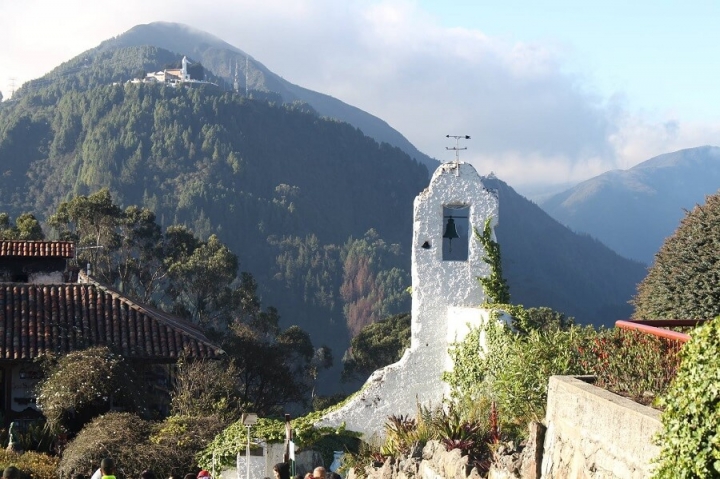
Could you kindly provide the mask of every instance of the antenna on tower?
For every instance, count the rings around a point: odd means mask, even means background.
[[[249,71],[249,60],[247,54],[246,56],[245,75],[245,92],[247,98],[248,96],[248,91]]]
[[[238,63],[236,58],[235,63],[235,72],[233,86],[234,91],[237,92],[239,91],[238,68]]]
[[[455,162],[456,174],[459,174],[459,152],[462,150],[467,150],[467,147],[459,147],[459,139],[466,139],[468,140],[472,138],[468,135],[446,135],[446,138],[454,138],[456,142],[455,147],[446,147],[446,150],[451,150],[455,151]]]
[[[15,88],[15,84],[16,78],[12,77],[9,78],[10,93],[10,97],[12,97],[14,96]]]

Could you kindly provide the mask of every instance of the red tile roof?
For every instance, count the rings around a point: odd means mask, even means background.
[[[0,360],[32,359],[44,353],[64,353],[92,346],[106,345],[128,358],[162,361],[175,360],[185,351],[193,358],[216,358],[224,352],[209,342],[200,330],[191,323],[168,314],[132,302],[118,293],[91,281],[87,283],[71,283],[50,285],[10,283],[0,283]]]
[[[66,241],[35,241],[13,240],[0,240],[0,257],[22,256],[25,257],[52,257],[71,258],[75,257],[75,243]]]

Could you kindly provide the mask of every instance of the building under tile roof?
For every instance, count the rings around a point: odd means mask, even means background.
[[[145,359],[157,361],[175,360],[185,352],[191,357],[202,358],[216,358],[223,352],[210,343],[200,331],[190,324],[173,316],[138,305],[106,288],[90,283],[73,283],[50,285],[34,284],[0,283],[0,359],[32,359],[46,353],[64,353],[93,346],[108,346],[129,359]]]
[[[66,241],[34,241],[12,240],[0,240],[0,257],[49,257],[72,258],[75,256],[75,243]]]
[[[212,344],[196,326],[185,320],[152,308],[133,302],[120,293],[100,284],[81,274],[82,282],[43,284],[24,282],[0,282],[0,360],[30,360],[46,353],[65,353],[93,346],[108,346],[129,359],[138,359],[159,362],[173,362],[184,353],[190,357],[214,359],[224,353],[220,348]],[[0,241],[0,263],[5,258],[23,256],[73,258],[75,249],[73,243]]]

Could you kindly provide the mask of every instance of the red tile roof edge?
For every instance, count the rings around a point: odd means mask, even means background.
[[[0,257],[50,257],[75,258],[75,243],[68,241],[39,241],[17,240],[0,240]]]
[[[91,284],[99,289],[105,291],[113,296],[121,298],[124,302],[137,311],[156,318],[161,322],[176,330],[180,330],[194,339],[202,343],[215,352],[216,355],[222,355],[226,353],[219,347],[211,343],[202,332],[199,327],[188,321],[155,308],[135,302],[128,298],[118,291],[93,279],[84,272],[80,270],[79,275],[80,282]]]

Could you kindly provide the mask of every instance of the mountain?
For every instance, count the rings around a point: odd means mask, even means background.
[[[582,323],[612,326],[615,320],[629,317],[633,308],[627,303],[635,293],[636,285],[646,276],[646,268],[643,264],[622,257],[597,240],[585,234],[575,233],[552,218],[538,206],[519,194],[503,181],[491,176],[482,180],[486,188],[497,191],[499,201],[499,221],[496,231],[497,240],[500,245],[503,273],[509,284],[512,303],[532,307],[546,306],[574,317]]]
[[[677,151],[655,157],[626,170],[613,170],[581,183],[540,203],[541,207],[553,217],[573,230],[586,233],[598,239],[623,256],[650,264],[665,239],[675,231],[686,211],[704,202],[706,195],[716,193],[720,187],[720,147],[704,146]]]
[[[420,152],[400,133],[391,127],[384,121],[366,112],[330,96],[292,84],[269,70],[261,63],[243,51],[210,34],[182,24],[163,22],[156,22],[136,26],[123,34],[102,43],[97,50],[101,52],[120,47],[153,46],[193,58],[226,82],[228,86],[233,85],[237,71],[240,90],[245,91],[247,74],[247,86],[250,91],[277,92],[285,103],[292,103],[298,101],[307,103],[321,115],[346,122],[362,130],[364,134],[374,139],[380,143],[385,142],[402,150],[432,171],[439,165],[438,161]]]
[[[305,102],[278,103],[279,93],[270,90],[248,96],[211,85],[168,87],[155,84],[127,83],[136,71],[155,71],[179,63],[182,55],[155,45],[132,46],[111,44],[117,37],[62,64],[49,74],[22,87],[10,102],[0,103],[0,211],[16,216],[26,210],[45,220],[62,201],[108,187],[119,206],[142,205],[152,209],[163,227],[184,223],[202,238],[214,233],[238,255],[242,270],[254,274],[264,305],[277,307],[284,328],[295,323],[310,333],[314,345],[329,344],[338,360],[359,328],[384,316],[409,310],[410,241],[412,237],[413,200],[428,184],[428,169],[399,148],[377,142],[349,124],[320,116],[315,108]],[[496,232],[502,249],[503,266],[513,300],[526,306],[548,306],[575,317],[581,323],[606,324],[630,316],[628,302],[645,271],[642,265],[621,258],[590,236],[574,234],[497,178],[487,178],[488,187],[497,190],[500,200],[500,224]],[[205,79],[220,84],[222,78],[205,63]]]

